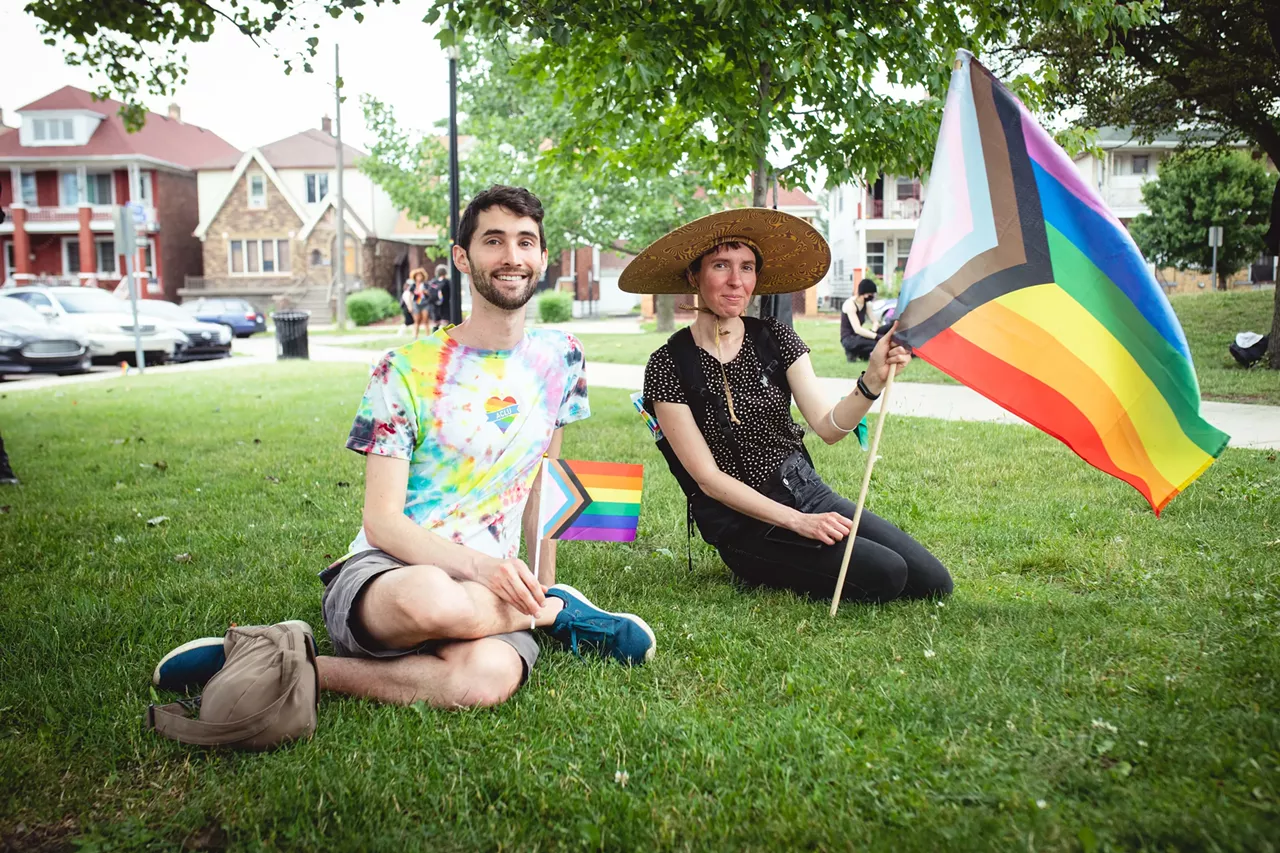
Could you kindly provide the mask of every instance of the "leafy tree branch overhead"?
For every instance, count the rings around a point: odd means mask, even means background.
[[[462,32],[488,36],[518,30],[527,32],[537,47],[513,65],[513,71],[531,82],[556,90],[572,121],[565,127],[559,151],[571,160],[595,149],[609,149],[633,163],[656,168],[684,158],[717,189],[731,193],[751,178],[754,204],[762,205],[772,177],[789,186],[805,184],[822,171],[831,185],[884,171],[912,174],[928,169],[953,54],[960,47],[980,52],[985,43],[1016,33],[1031,33],[1036,21],[1065,5],[1058,0],[1032,0],[1014,10],[1004,3],[976,0],[817,2],[802,6],[782,0],[696,0],[658,3],[651,0],[598,0],[592,2],[461,0],[448,12],[448,0],[436,0],[435,10]],[[1111,0],[1071,0],[1081,28],[1108,30],[1144,16],[1145,2],[1116,3]],[[1020,87],[1034,106],[1038,83],[1029,76]],[[909,89],[894,95],[885,83]]]
[[[167,96],[184,83],[188,68],[184,45],[208,42],[217,27],[231,27],[281,59],[286,75],[297,69],[312,72],[311,60],[318,54],[320,20],[348,15],[362,22],[366,8],[397,4],[400,0],[94,0],[32,0],[23,9],[35,18],[47,44],[64,49],[67,64],[87,69],[97,84],[96,96],[119,99],[124,105],[121,116],[132,131],[140,128],[145,119],[144,94]],[[298,42],[291,47],[277,41]]]
[[[530,186],[545,204],[548,248],[553,255],[574,245],[589,245],[631,253],[687,219],[708,213],[723,204],[704,190],[700,176],[674,163],[661,169],[645,170],[606,150],[594,149],[572,163],[546,155],[561,144],[567,112],[551,88],[527,83],[510,71],[531,50],[524,42],[490,39],[463,42],[463,70],[459,85],[460,195],[464,201],[495,182]],[[361,170],[377,181],[410,216],[445,228],[448,223],[448,150],[445,136],[411,133],[397,123],[393,107],[367,95],[362,100],[367,124],[377,137],[368,157],[359,162]]]

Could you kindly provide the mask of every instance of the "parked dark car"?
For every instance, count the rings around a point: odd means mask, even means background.
[[[142,299],[137,301],[139,314],[163,320],[183,333],[187,339],[177,343],[173,359],[179,361],[228,357],[231,353],[233,332],[228,325],[200,321],[175,303],[157,299]]]
[[[246,338],[255,333],[266,331],[265,316],[250,303],[240,298],[210,298],[197,299],[182,303],[181,308],[201,321],[230,326],[236,337]]]
[[[0,299],[0,376],[9,374],[52,373],[63,375],[85,372],[90,368],[91,358],[87,340],[73,330],[52,322],[42,314],[22,301],[11,299]]]

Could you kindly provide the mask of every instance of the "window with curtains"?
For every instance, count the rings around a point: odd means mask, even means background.
[[[233,239],[229,243],[228,271],[234,275],[278,275],[290,273],[290,260],[289,241],[285,239]]]
[[[20,177],[21,187],[21,202],[27,205],[36,205],[37,201],[37,187],[36,176],[34,172],[22,172]]]
[[[96,205],[111,205],[115,203],[114,184],[114,176],[110,173],[89,173],[86,177],[88,203]]]
[[[328,195],[329,179],[329,173],[307,173],[305,176],[307,203],[316,203],[320,201]]]

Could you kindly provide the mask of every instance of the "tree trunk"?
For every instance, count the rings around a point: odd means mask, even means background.
[[[1278,283],[1275,292],[1272,323],[1267,352],[1262,362],[1271,369],[1280,370],[1280,283]],[[1273,256],[1280,255],[1280,181],[1278,181],[1273,193],[1270,215],[1269,231],[1263,236],[1267,249]],[[1274,159],[1275,154],[1269,151],[1270,156]]]
[[[675,294],[657,294],[655,298],[655,312],[657,323],[657,331],[669,333],[674,331],[674,320]]]
[[[1280,285],[1278,285],[1275,292],[1275,298],[1273,308],[1273,317],[1267,351],[1263,361],[1271,369],[1280,370]]]

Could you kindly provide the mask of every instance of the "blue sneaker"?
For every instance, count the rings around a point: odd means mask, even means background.
[[[178,692],[186,692],[202,688],[225,665],[224,637],[205,637],[188,642],[172,650],[163,657],[153,672],[153,684],[162,689]],[[310,626],[301,620],[290,620],[289,624],[301,625],[310,638],[312,633]]]
[[[629,665],[645,663],[653,657],[656,649],[656,637],[648,625],[636,615],[625,613],[610,613],[597,607],[579,591],[567,584],[557,584],[547,589],[547,595],[559,598],[564,602],[564,608],[547,631],[576,654],[584,646]]]
[[[153,672],[153,684],[161,689],[179,692],[202,688],[225,664],[224,637],[205,637],[188,642],[172,650],[163,657]]]

